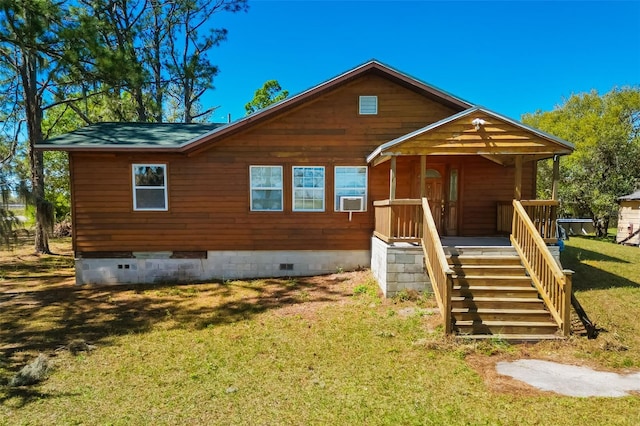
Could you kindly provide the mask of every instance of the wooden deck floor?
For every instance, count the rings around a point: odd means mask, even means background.
[[[509,238],[505,237],[441,237],[442,246],[449,247],[506,247],[511,246]]]

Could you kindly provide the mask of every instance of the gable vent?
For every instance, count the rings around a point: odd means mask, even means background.
[[[359,115],[376,115],[378,111],[378,96],[359,96]]]

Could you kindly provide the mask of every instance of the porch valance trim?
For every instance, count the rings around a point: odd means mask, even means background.
[[[542,131],[534,128],[482,107],[475,106],[419,129],[404,135],[378,146],[367,158],[367,162],[371,163],[379,157],[398,155],[416,155],[415,152],[402,153],[401,144],[417,139],[417,137],[431,133],[449,124],[468,116],[480,113],[498,120],[515,127],[520,130],[542,139],[551,143],[553,147],[538,148],[530,147],[525,147],[521,150],[514,151],[508,150],[502,152],[498,149],[487,149],[487,147],[478,145],[475,148],[473,143],[467,143],[465,148],[459,152],[450,152],[442,151],[442,147],[437,148],[431,152],[425,151],[425,154],[436,154],[440,155],[453,154],[475,154],[479,155],[488,154],[506,154],[508,155],[520,153],[527,154],[567,154],[573,151],[574,147],[571,143]]]

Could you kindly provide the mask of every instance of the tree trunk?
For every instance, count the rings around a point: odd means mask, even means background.
[[[26,117],[28,133],[28,154],[30,162],[32,190],[36,209],[35,248],[36,253],[50,254],[47,229],[51,221],[50,214],[45,197],[44,167],[43,152],[34,150],[34,146],[42,141],[42,115],[41,100],[38,93],[37,82],[37,56],[28,49],[24,49],[22,61],[20,65],[20,72],[26,107]]]
[[[152,0],[154,24],[152,43],[152,49],[151,67],[153,71],[154,79],[153,86],[154,84],[155,110],[155,121],[159,123],[163,122],[163,114],[164,88],[162,82],[161,44],[162,18],[162,13],[161,6],[158,2],[158,0]]]
[[[142,85],[140,84],[133,89],[136,106],[136,110],[138,117],[138,122],[147,122],[147,111],[144,102]]]

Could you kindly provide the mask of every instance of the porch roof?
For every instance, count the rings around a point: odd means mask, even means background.
[[[393,156],[406,155],[480,155],[500,164],[506,165],[513,163],[516,155],[524,155],[526,160],[537,160],[554,156],[570,154],[574,148],[571,143],[479,106],[473,107],[385,143],[376,148],[367,158],[367,163],[380,164]]]

